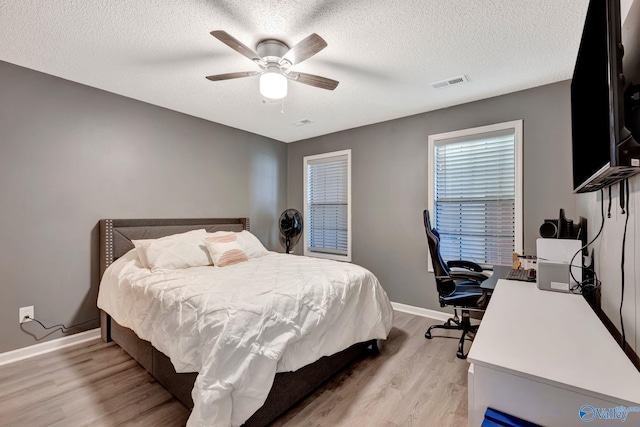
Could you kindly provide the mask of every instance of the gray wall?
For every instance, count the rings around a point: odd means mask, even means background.
[[[34,305],[36,317],[49,324],[77,322],[97,317],[97,222],[102,218],[145,218],[250,216],[252,229],[268,247],[278,248],[277,218],[286,205],[286,144],[181,114],[6,63],[0,63],[0,353],[62,336],[60,332],[47,336],[32,322],[23,327],[37,337],[39,341],[19,328],[18,307]]]
[[[612,187],[612,198],[611,219],[607,215],[609,199],[608,190],[604,191],[605,222],[601,235],[593,244],[595,268],[601,283],[601,308],[621,333],[620,314],[620,306],[622,294],[621,266],[622,243],[627,215],[621,212],[619,194],[619,183]],[[622,307],[622,316],[627,341],[636,354],[640,354],[640,264],[638,260],[640,256],[640,248],[636,246],[640,239],[640,221],[638,215],[640,211],[640,175],[630,178],[629,216],[625,246],[625,277],[624,300]],[[595,237],[602,223],[601,206],[602,197],[599,192],[578,195],[578,212],[589,220],[589,236]]]
[[[571,179],[570,85],[567,81],[441,110],[288,144],[287,207],[303,209],[303,156],[350,148],[352,153],[353,262],[364,266],[376,274],[392,301],[430,309],[440,309],[432,273],[427,272],[427,244],[422,221],[422,212],[427,206],[427,191],[430,173],[427,169],[427,140],[429,135],[523,118],[524,200],[525,253],[534,254],[539,227],[545,218],[557,218],[559,208],[564,207],[569,218],[575,217],[576,199],[572,192]],[[295,249],[300,253],[301,244]]]

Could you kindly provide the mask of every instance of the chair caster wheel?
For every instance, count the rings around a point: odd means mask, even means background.
[[[463,359],[463,360],[467,358],[467,356],[462,353],[458,352],[456,352],[456,354],[457,358],[462,359]]]
[[[428,339],[432,339],[432,335],[431,335],[430,331],[427,331],[425,334],[425,338]]]

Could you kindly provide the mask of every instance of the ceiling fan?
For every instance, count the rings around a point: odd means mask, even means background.
[[[256,76],[260,76],[260,92],[265,98],[276,99],[283,98],[287,93],[287,79],[327,90],[334,90],[340,82],[316,75],[294,71],[289,68],[313,56],[325,48],[327,44],[323,38],[314,33],[304,39],[291,48],[281,41],[274,39],[267,39],[258,43],[255,51],[248,47],[226,32],[221,30],[211,31],[212,35],[225,44],[252,61],[260,67],[260,71],[250,71],[229,73],[207,76],[208,80],[217,81]]]

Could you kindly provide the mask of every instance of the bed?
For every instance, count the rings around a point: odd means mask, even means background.
[[[101,286],[98,302],[101,313],[102,340],[116,342],[193,412],[187,425],[266,425],[349,364],[377,351],[376,339],[385,339],[391,327],[393,313],[388,299],[373,274],[353,264],[269,252],[235,265],[151,271],[141,265],[133,243],[203,230],[209,235],[239,233],[250,230],[248,218],[196,219],[100,220],[100,266]],[[272,327],[273,318],[281,323]]]

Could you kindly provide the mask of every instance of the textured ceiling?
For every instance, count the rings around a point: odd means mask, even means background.
[[[290,142],[472,101],[571,78],[589,0],[349,0],[164,0],[160,1],[142,0],[1,0],[0,5],[0,60],[285,142]],[[205,75],[257,70],[257,66],[210,35],[211,30],[224,30],[252,48],[264,38],[277,38],[292,46],[315,31],[327,41],[328,47],[293,69],[335,79],[341,83],[333,92],[291,82],[284,103],[264,102],[258,91],[258,76],[211,83]],[[469,83],[434,90],[429,83],[465,74]],[[299,127],[291,123],[308,118],[312,123]]]

